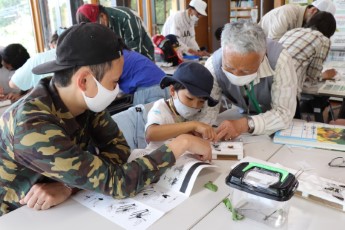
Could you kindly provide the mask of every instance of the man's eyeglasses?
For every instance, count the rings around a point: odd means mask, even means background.
[[[337,157],[333,159],[327,164],[331,167],[345,167],[345,161],[344,157]]]

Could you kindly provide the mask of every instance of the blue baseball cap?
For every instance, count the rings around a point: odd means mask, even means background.
[[[185,62],[180,64],[177,69],[174,73],[172,77],[167,76],[162,79],[160,83],[160,86],[162,89],[177,82],[181,84],[193,95],[197,97],[206,98],[210,107],[215,107],[218,103],[218,101],[212,98],[210,95],[213,87],[214,79],[212,75],[208,69],[202,65],[196,62]]]

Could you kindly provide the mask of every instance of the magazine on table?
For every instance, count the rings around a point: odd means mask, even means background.
[[[276,132],[273,139],[274,143],[282,144],[286,144],[299,146],[312,147],[327,149],[340,150],[345,151],[345,126],[325,124],[325,123],[312,122],[308,122],[303,120],[293,120],[290,125],[287,129]]]

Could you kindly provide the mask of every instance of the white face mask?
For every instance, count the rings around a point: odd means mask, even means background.
[[[195,15],[191,15],[190,19],[191,17],[191,19],[194,23],[198,22],[199,18]]]
[[[253,73],[253,74],[241,76],[237,76],[227,71],[222,68],[223,71],[227,78],[231,83],[235,85],[242,86],[248,84],[254,80],[257,76],[257,72]]]
[[[98,91],[95,97],[91,98],[86,96],[83,90],[82,93],[86,104],[89,109],[94,112],[100,112],[104,110],[107,106],[111,104],[112,101],[114,101],[119,92],[119,85],[117,84],[116,88],[113,90],[109,90],[107,89],[103,86],[93,77],[97,85],[97,86]]]
[[[189,107],[185,105],[180,101],[176,91],[176,95],[177,97],[173,99],[174,105],[179,115],[186,119],[190,118],[199,112],[200,112],[200,109],[196,109],[196,108]]]

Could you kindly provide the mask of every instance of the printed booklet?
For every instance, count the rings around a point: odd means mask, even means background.
[[[134,197],[125,199],[115,199],[110,196],[106,196],[98,193],[87,191],[80,192],[73,196],[73,199],[115,223],[126,229],[146,229],[166,213],[180,204],[189,197],[198,174],[204,167],[217,167],[210,164],[196,159],[190,154],[186,154],[178,158],[175,165],[167,170],[156,184],[152,184],[148,186]],[[138,155],[145,155],[145,150],[141,150],[142,154],[137,152]]]
[[[309,122],[302,120],[293,120],[288,129],[283,130],[276,132],[273,139],[274,143],[282,144],[286,144],[300,146],[321,148],[325,149],[340,150],[345,151],[345,126],[325,124],[326,123]]]

